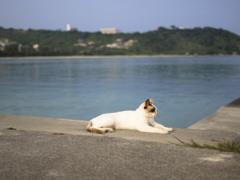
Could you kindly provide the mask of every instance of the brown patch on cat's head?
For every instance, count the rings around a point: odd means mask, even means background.
[[[150,101],[151,100],[147,99],[144,104],[144,109],[148,109],[146,108],[151,105]]]
[[[144,104],[144,109],[147,109],[148,106],[152,106],[153,104],[153,99],[151,98],[152,99],[147,99]]]

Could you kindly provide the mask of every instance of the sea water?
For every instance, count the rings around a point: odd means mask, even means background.
[[[101,58],[64,58],[48,59],[44,58],[34,59],[14,59],[0,60],[0,113],[55,118],[62,118],[78,120],[89,120],[94,117],[101,114],[126,110],[134,110],[148,98],[153,98],[155,104],[158,108],[158,117],[154,120],[167,126],[185,128],[195,123],[213,113],[222,106],[240,97],[240,56],[224,56],[222,57],[125,57],[119,58],[115,57]]]

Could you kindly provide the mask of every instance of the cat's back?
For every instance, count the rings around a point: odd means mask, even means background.
[[[132,111],[131,110],[127,111],[124,111],[118,112],[114,114],[114,119],[117,126],[117,129],[136,129],[136,123],[137,115],[136,111]]]
[[[112,113],[113,115],[121,119],[124,118],[122,119],[130,118],[136,115],[136,111],[128,110],[126,111],[122,111],[114,113]]]
[[[100,126],[98,127],[104,126],[109,127],[113,127],[117,129],[137,129],[138,123],[138,119],[139,119],[137,111],[127,110],[129,111],[118,111],[120,112],[102,114],[91,120],[94,125],[95,123],[95,126]]]
[[[107,119],[105,118],[110,119],[117,120],[124,119],[135,116],[135,111],[127,110],[129,111],[122,111],[111,113],[105,113],[98,116],[92,119],[92,120],[99,119]]]

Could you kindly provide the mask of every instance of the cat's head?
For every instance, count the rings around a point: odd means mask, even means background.
[[[157,107],[153,104],[153,99],[147,99],[141,106],[141,107],[145,113],[147,117],[153,118],[157,116],[158,115],[157,111]]]

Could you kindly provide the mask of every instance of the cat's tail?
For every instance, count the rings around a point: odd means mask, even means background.
[[[92,121],[89,121],[88,126],[87,124],[86,130],[89,132],[101,134],[105,134],[107,132],[104,130],[92,127],[93,125]]]

